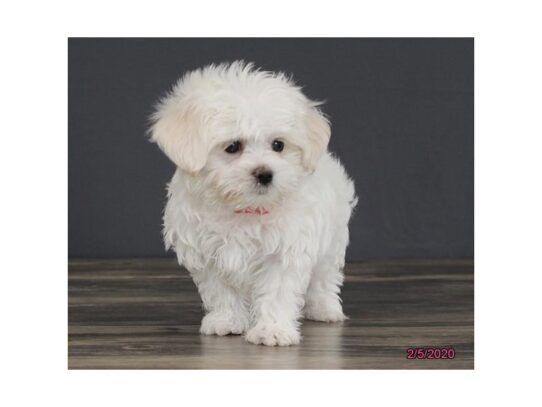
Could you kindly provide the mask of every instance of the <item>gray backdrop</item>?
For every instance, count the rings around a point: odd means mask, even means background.
[[[291,72],[310,98],[327,100],[323,109],[331,118],[333,127],[330,149],[339,156],[355,182],[360,200],[351,227],[351,242],[347,256],[350,261],[371,257],[473,257],[473,85],[474,39],[68,39],[69,137],[68,148],[69,257],[172,256],[164,252],[161,236],[161,215],[165,200],[165,184],[174,172],[174,165],[144,136],[148,117],[155,102],[183,72],[211,63],[242,59],[253,62],[267,70]]]

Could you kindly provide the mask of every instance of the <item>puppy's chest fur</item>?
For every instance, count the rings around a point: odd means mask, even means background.
[[[193,222],[186,218],[176,223],[173,244],[180,262],[186,266],[192,274],[200,272],[211,272],[219,274],[232,285],[241,288],[262,270],[264,264],[269,264],[270,260],[292,259],[290,261],[306,259],[308,236],[303,236],[309,234],[308,225],[302,222],[294,222],[290,219],[280,219],[279,215],[271,214],[268,219],[250,215],[232,214],[230,219],[209,219]]]
[[[174,178],[170,187],[171,192],[164,215],[164,239],[167,247],[175,249],[179,261],[192,273],[211,271],[220,274],[232,283],[246,281],[247,277],[258,272],[264,262],[268,263],[270,259],[306,260],[307,256],[316,257],[317,241],[313,238],[319,234],[319,222],[305,210],[303,216],[298,216],[299,208],[283,208],[272,210],[266,215],[238,214],[213,209],[194,201]]]

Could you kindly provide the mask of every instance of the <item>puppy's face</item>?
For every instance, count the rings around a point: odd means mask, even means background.
[[[232,205],[238,209],[245,207],[264,207],[269,208],[279,204],[283,198],[288,196],[309,172],[303,166],[302,150],[297,146],[291,143],[288,135],[284,133],[271,132],[257,136],[247,136],[242,134],[214,147],[209,155],[206,165],[198,175],[201,179],[207,194],[210,198],[215,198]]]
[[[330,133],[329,124],[316,107],[317,103],[310,101],[284,75],[254,70],[251,64],[234,63],[230,65],[213,66],[189,73],[177,83],[173,90],[160,104],[153,118],[152,137],[177,166],[198,180],[195,188],[209,200],[238,209],[249,207],[262,207],[269,208],[277,205],[301,184],[304,178],[313,171],[320,157],[326,150]]]

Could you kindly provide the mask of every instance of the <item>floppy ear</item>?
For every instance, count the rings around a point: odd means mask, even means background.
[[[305,120],[306,131],[308,143],[304,146],[303,153],[303,163],[306,169],[310,171],[314,171],[319,159],[326,150],[329,142],[331,130],[329,121],[324,116],[317,107],[310,107],[306,115]]]
[[[203,114],[186,100],[175,100],[175,96],[170,96],[161,103],[152,117],[153,124],[150,129],[151,137],[151,141],[156,142],[168,157],[180,168],[192,174],[196,174],[205,166],[209,152],[209,146],[208,137],[205,131],[204,120]]]

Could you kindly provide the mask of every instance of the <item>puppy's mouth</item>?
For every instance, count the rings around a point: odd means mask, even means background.
[[[263,186],[259,184],[257,184],[256,187],[256,191],[257,195],[264,195],[268,193],[270,188],[269,186]]]

